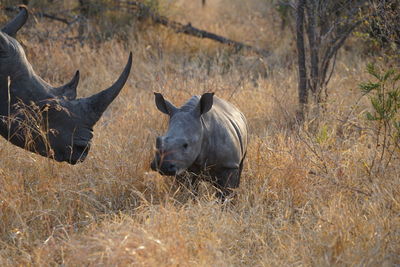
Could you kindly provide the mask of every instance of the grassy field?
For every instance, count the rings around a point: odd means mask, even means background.
[[[87,96],[107,87],[119,76],[130,50],[134,57],[132,72],[127,84],[96,126],[92,149],[86,161],[76,166],[54,162],[13,146],[2,139],[0,145],[0,266],[45,266],[50,265],[79,266],[389,266],[400,264],[400,168],[398,153],[389,165],[379,171],[368,170],[374,155],[380,148],[375,145],[371,125],[365,120],[364,111],[369,108],[368,99],[362,98],[357,84],[369,79],[365,69],[366,64],[380,59],[365,57],[357,39],[351,38],[339,54],[335,72],[329,85],[330,94],[326,112],[317,130],[312,132],[305,127],[293,127],[297,103],[297,76],[295,46],[289,29],[281,31],[279,17],[266,1],[256,0],[247,1],[209,0],[206,7],[201,8],[201,1],[180,1],[164,7],[169,17],[272,51],[274,55],[263,59],[251,53],[238,53],[212,42],[183,36],[157,26],[126,31],[127,44],[113,39],[95,46],[83,45],[66,46],[62,40],[33,38],[31,33],[46,33],[48,21],[40,20],[34,27],[22,30],[18,37],[25,46],[28,58],[40,76],[56,85],[70,79],[77,68],[82,74],[77,96]],[[160,92],[175,103],[182,104],[192,95],[211,91],[235,104],[247,117],[250,128],[250,143],[240,186],[234,199],[224,204],[218,202],[210,185],[203,183],[198,197],[193,197],[189,191],[173,181],[173,177],[163,177],[149,170],[156,138],[165,131],[168,119],[155,108],[153,91]]]

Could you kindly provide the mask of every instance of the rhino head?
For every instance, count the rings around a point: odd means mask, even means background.
[[[24,50],[17,40],[13,37],[26,21],[28,14],[26,8],[22,8],[19,14],[0,30],[0,134],[13,144],[43,156],[53,158],[57,161],[65,161],[73,165],[85,159],[89,151],[93,132],[93,127],[100,118],[108,106],[120,92],[128,78],[132,63],[132,53],[130,53],[128,61],[122,73],[116,82],[110,87],[98,93],[86,98],[76,99],[76,90],[79,80],[79,70],[69,83],[59,87],[54,87],[47,83],[36,74],[27,59]]]
[[[204,125],[202,122],[202,115],[206,113],[212,108],[213,102],[213,97],[214,93],[205,93],[200,97],[193,97],[182,107],[178,108],[168,101],[159,93],[155,93],[155,102],[158,109],[169,116],[169,124],[167,133],[163,136],[156,138],[156,154],[154,159],[151,164],[151,169],[159,172],[164,175],[178,175],[192,166],[200,154],[203,145]]]

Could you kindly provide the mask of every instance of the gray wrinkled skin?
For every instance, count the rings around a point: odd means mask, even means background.
[[[50,157],[60,162],[65,161],[72,164],[85,160],[90,148],[90,143],[93,136],[93,127],[107,107],[115,98],[123,87],[128,77],[132,62],[132,55],[130,54],[127,65],[118,80],[109,88],[99,93],[87,98],[76,99],[76,90],[79,80],[79,73],[78,71],[70,82],[60,87],[53,87],[41,79],[34,71],[31,65],[26,58],[24,50],[17,40],[13,38],[26,21],[28,14],[26,9],[22,8],[19,14],[0,30],[0,134],[14,145],[21,147],[46,157]],[[36,128],[39,123],[41,132],[45,132],[44,137]],[[35,125],[32,121],[32,117],[40,121]]]
[[[186,171],[196,174],[200,174],[204,173],[212,177],[214,184],[221,189],[223,194],[229,193],[229,188],[236,188],[239,186],[240,178],[247,147],[248,139],[247,122],[243,114],[233,105],[217,97],[213,96],[213,93],[207,93],[201,96],[194,96],[179,109],[163,98],[161,94],[156,93],[156,104],[159,110],[170,116],[169,124],[167,133],[163,136],[157,138],[156,143],[157,152],[155,157],[151,164],[151,168],[158,171],[164,175],[179,175]]]

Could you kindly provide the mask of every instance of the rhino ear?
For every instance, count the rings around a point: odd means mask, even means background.
[[[16,34],[21,27],[26,23],[28,16],[28,11],[26,7],[24,6],[20,6],[20,11],[18,15],[12,20],[5,25],[2,29],[2,31],[10,36],[15,37]]]
[[[207,113],[212,107],[213,103],[213,99],[214,93],[206,93],[202,95],[196,108],[195,107],[195,112],[201,116],[203,114]]]
[[[159,110],[164,113],[170,116],[172,116],[177,110],[177,109],[173,104],[163,98],[162,94],[154,92],[155,98],[155,102],[158,109]]]
[[[57,96],[65,97],[65,98],[69,100],[73,100],[76,98],[77,94],[77,87],[79,82],[80,76],[79,69],[75,74],[71,81],[64,85],[53,89],[53,93]]]

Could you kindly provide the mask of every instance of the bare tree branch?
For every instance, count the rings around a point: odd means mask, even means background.
[[[158,14],[151,10],[151,8],[144,4],[140,2],[134,1],[119,1],[119,5],[125,5],[125,7],[137,8],[149,17],[150,17],[153,22],[157,24],[160,24],[174,30],[176,33],[181,33],[200,38],[204,38],[216,41],[217,42],[228,45],[233,47],[237,50],[242,50],[242,49],[251,51],[263,56],[268,56],[272,53],[263,49],[260,49],[244,43],[236,41],[230,39],[214,33],[199,29],[193,26],[189,23],[185,25],[181,23],[171,20],[164,16]]]
[[[59,17],[55,15],[44,12],[33,12],[31,13],[35,16],[47,18],[49,19],[58,21],[68,25],[72,24],[71,23],[71,22],[64,18]],[[17,6],[8,6],[4,7],[4,10],[13,12],[17,12],[19,11],[19,7]]]

